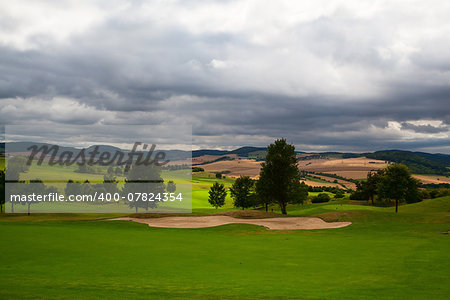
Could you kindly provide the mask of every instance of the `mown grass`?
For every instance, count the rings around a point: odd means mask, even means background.
[[[2,261],[0,265],[0,298],[174,298],[273,299],[277,298],[324,299],[447,299],[450,289],[447,281],[450,268],[450,246],[448,234],[442,234],[449,229],[450,196],[399,207],[401,211],[396,215],[391,209],[349,204],[319,204],[290,207],[290,215],[318,215],[324,218],[351,219],[353,224],[348,227],[337,229],[298,231],[270,231],[258,226],[236,224],[204,229],[174,229],[152,228],[145,225],[122,221],[83,220],[87,215],[65,215],[9,216],[0,218]],[[100,214],[88,216],[92,219],[100,218]]]
[[[392,207],[375,207],[344,199],[318,204],[288,205],[288,216],[317,216],[328,221],[352,221],[353,225],[338,229],[291,231],[270,231],[258,226],[236,224],[204,229],[175,229],[151,228],[145,225],[123,221],[105,221],[101,219],[124,216],[124,214],[12,214],[0,216],[0,246],[2,250],[0,297],[17,299],[54,298],[70,299],[75,298],[114,298],[135,299],[140,298],[261,299],[362,299],[447,299],[450,289],[447,283],[450,266],[450,246],[448,232],[450,225],[450,196],[401,206],[397,215]],[[229,178],[217,179],[210,173],[193,173],[192,181],[193,214],[202,214],[233,209],[232,198],[227,197],[225,207],[216,211],[207,201],[209,188],[213,182],[219,181],[229,187],[235,179]],[[61,170],[61,176],[73,176],[73,169],[65,173]],[[166,175],[171,179],[178,179],[177,172]],[[279,212],[275,205],[269,209]]]

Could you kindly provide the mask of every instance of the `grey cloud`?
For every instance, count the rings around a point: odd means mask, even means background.
[[[33,43],[41,46],[34,49],[23,50],[7,43],[0,43],[0,111],[4,111],[0,123],[15,124],[28,121],[81,124],[188,124],[193,126],[195,141],[199,144],[241,146],[247,143],[261,146],[275,138],[283,136],[304,147],[355,150],[402,148],[416,149],[430,147],[447,149],[448,142],[444,139],[433,137],[433,133],[449,133],[448,127],[415,126],[407,122],[417,120],[450,120],[447,41],[444,30],[436,33],[437,38],[431,40],[417,32],[413,54],[395,50],[396,45],[411,43],[392,29],[409,27],[417,12],[391,10],[387,7],[372,17],[357,17],[350,8],[337,10],[321,16],[287,26],[266,44],[253,41],[254,29],[241,28],[232,30],[212,28],[191,31],[175,21],[162,24],[151,18],[127,18],[126,13],[109,15],[101,22],[80,33],[75,33],[61,44],[45,34],[33,36]],[[79,104],[78,111],[72,113],[70,107],[57,109],[53,99],[67,98]],[[402,131],[431,134],[428,139],[401,140]],[[399,133],[385,131],[390,120],[402,123]],[[5,20],[0,25],[14,30],[15,20]],[[200,2],[186,4],[179,2],[180,7],[194,9]],[[215,68],[211,60],[221,61],[225,68]],[[141,3],[135,2],[128,10],[139,11]],[[42,100],[42,107],[31,105]],[[262,35],[266,28],[260,28]]]
[[[416,131],[414,132],[423,133],[434,133],[447,132],[449,131],[449,127],[436,127],[429,125],[416,125],[408,123],[402,123],[402,129]]]

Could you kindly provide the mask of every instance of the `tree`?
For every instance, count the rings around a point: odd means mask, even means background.
[[[234,199],[234,206],[239,207],[243,209],[248,208],[254,206],[254,181],[248,176],[240,176],[233,184],[230,190],[231,197]]]
[[[93,195],[94,193],[94,191],[92,186],[89,181],[90,180],[85,180],[81,185],[81,194],[86,195]]]
[[[350,195],[349,199],[352,200],[368,200],[365,194],[362,190],[361,186],[358,182],[357,185],[357,190],[352,192]]]
[[[137,214],[139,208],[144,208],[147,213],[149,208],[156,208],[160,199],[165,190],[165,186],[164,181],[161,176],[161,168],[153,164],[148,165],[133,165],[131,169],[128,172],[126,180],[122,191],[126,198],[131,194],[133,195],[133,201],[127,201],[128,206],[134,208]],[[154,196],[152,199],[148,199],[150,194]],[[138,194],[142,195],[138,199]]]
[[[262,165],[260,173],[260,179],[266,186],[263,195],[259,196],[270,199],[279,204],[282,214],[287,214],[286,207],[288,203],[296,203],[298,199],[294,191],[296,190],[295,185],[297,185],[300,180],[300,173],[297,167],[297,160],[294,146],[286,143],[286,139],[280,139],[268,146],[268,150],[265,161]]]
[[[350,195],[350,200],[371,200],[373,206],[375,196],[378,195],[378,187],[382,177],[385,173],[385,169],[381,169],[375,172],[369,172],[367,175],[367,180],[360,182],[356,182],[357,189]]]
[[[385,171],[386,170],[382,169],[375,172],[377,173],[369,172],[367,175],[367,181],[363,182],[362,181],[361,188],[366,198],[371,200],[373,206],[374,202],[374,196],[377,195],[378,191],[378,186],[383,175]]]
[[[27,159],[22,156],[15,156],[8,159],[5,171],[5,180],[14,183],[9,185],[8,190],[8,196],[5,195],[5,200],[9,198],[9,195],[14,194],[19,194],[24,187],[24,183],[26,182],[20,180],[20,174],[28,171],[29,167],[27,163]],[[11,212],[14,213],[14,206],[15,202],[11,200]]]
[[[215,177],[218,179],[221,179],[222,178],[222,174],[220,173],[215,173]]]
[[[255,200],[256,204],[261,204],[265,207],[266,213],[268,210],[268,206],[273,202],[272,200],[270,191],[266,182],[269,179],[266,177],[260,177],[257,181],[255,187],[256,194],[255,196]]]
[[[344,197],[344,192],[342,190],[338,189],[335,194],[334,197],[334,198],[339,199]]]
[[[37,195],[43,195],[51,193],[56,193],[57,191],[56,187],[50,186],[46,186],[41,179],[33,179],[35,180],[30,180],[29,183],[24,185],[25,189],[25,194],[28,195],[36,194]],[[31,204],[36,204],[40,203],[36,201],[32,201],[32,199],[27,198],[27,201],[24,201],[20,203],[23,205],[27,205],[27,214],[30,215],[31,213]]]
[[[310,201],[313,203],[322,203],[329,202],[330,200],[330,196],[328,194],[324,193],[321,193],[319,194]]]
[[[227,192],[223,184],[219,184],[218,182],[215,182],[211,187],[209,191],[209,195],[208,202],[217,209],[218,207],[222,207],[225,203],[225,199],[227,194]]]
[[[103,178],[103,187],[106,193],[108,193],[113,194],[118,192],[119,190],[117,186],[118,182],[113,174],[115,173],[111,172],[110,174],[108,170],[108,174],[105,174]]]
[[[28,171],[29,167],[26,157],[22,156],[15,156],[7,160],[7,164],[6,171],[8,175],[8,181],[10,176],[11,175],[7,172],[17,172],[18,174],[23,173]]]
[[[308,196],[308,187],[304,182],[294,181],[291,185],[289,191],[289,193],[290,203],[295,204],[303,204],[306,200]]]
[[[169,181],[168,181],[166,189],[168,193],[174,193],[176,190],[176,184],[171,180]]]
[[[3,206],[5,203],[5,174],[3,170],[0,170],[0,213],[3,213]]]
[[[74,182],[73,180],[69,179],[65,188],[65,193],[66,197],[69,197],[69,195],[80,195],[82,192],[81,187],[81,183],[79,182]]]
[[[409,169],[403,164],[395,164],[387,167],[384,173],[381,177],[378,186],[378,193],[381,198],[386,199],[394,199],[396,207],[395,210],[396,214],[398,211],[398,203],[404,201],[410,203],[419,201],[418,187],[417,186],[419,182],[411,176]]]

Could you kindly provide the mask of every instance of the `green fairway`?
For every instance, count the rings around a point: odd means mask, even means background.
[[[193,210],[204,212],[208,212],[221,211],[227,210],[234,209],[232,200],[229,193],[227,195],[225,205],[217,210],[210,205],[208,201],[209,194],[208,192],[213,183],[217,181],[223,184],[227,188],[231,187],[232,183],[234,182],[234,178],[225,178],[219,179],[215,178],[215,174],[203,172],[193,173],[192,178],[192,206]]]
[[[450,196],[400,207],[400,214],[394,214],[392,209],[358,205],[321,204],[290,207],[294,215],[319,215],[326,219],[334,218],[353,221],[352,225],[346,228],[306,231],[271,231],[252,225],[231,225],[202,229],[164,229],[123,221],[83,221],[82,218],[97,218],[103,215],[46,215],[24,216],[10,215],[0,218],[1,233],[0,244],[3,254],[0,272],[3,276],[0,282],[0,298],[231,298],[235,299],[250,298],[353,299],[369,298],[378,299],[446,299],[450,291],[447,280],[450,267],[450,244],[448,235],[444,234],[449,228]]]

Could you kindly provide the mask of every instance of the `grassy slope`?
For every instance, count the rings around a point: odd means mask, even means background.
[[[216,179],[214,174],[203,172],[198,173],[194,173],[192,177],[192,206],[194,210],[202,212],[212,212],[216,211],[208,202],[209,193],[208,192],[213,183],[217,181],[225,185],[226,188],[230,187],[234,181],[234,179],[229,177],[222,179]],[[228,193],[225,205],[221,208],[217,210],[219,211],[228,210],[233,209],[233,201]]]
[[[72,216],[50,215],[60,220],[47,220],[42,216],[31,217],[25,222],[23,217],[0,218],[2,256],[0,290],[2,298],[26,298],[47,297],[70,298],[76,297],[141,298],[156,297],[195,298],[260,298],[357,299],[364,298],[399,299],[445,299],[450,292],[447,280],[450,267],[450,245],[448,236],[440,233],[449,229],[450,196],[400,207],[400,213],[395,215],[390,208],[374,208],[367,206],[324,204],[291,207],[291,213],[297,215],[319,215],[326,219],[351,219],[354,223],[347,228],[309,231],[270,231],[252,225],[228,225],[215,228],[197,229],[160,229],[123,221],[75,221],[79,216]]]
[[[305,176],[306,179],[316,182],[321,183],[328,183],[332,181],[328,181],[321,179],[316,178],[309,176]]]

